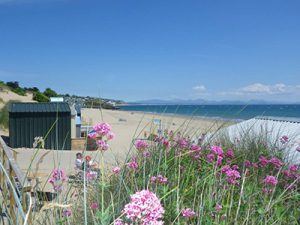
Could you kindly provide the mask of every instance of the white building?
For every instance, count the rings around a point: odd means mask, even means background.
[[[216,133],[208,135],[206,140],[210,140],[220,138],[225,136],[229,138],[233,143],[238,142],[242,143],[246,141],[250,138],[253,140],[266,140],[267,143],[270,149],[275,150],[283,151],[284,158],[289,164],[293,164],[300,163],[300,152],[296,150],[300,148],[300,119],[298,118],[267,117],[255,117],[255,118],[244,121],[233,125],[226,128],[222,129]]]

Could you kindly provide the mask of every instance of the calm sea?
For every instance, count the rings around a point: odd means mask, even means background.
[[[234,120],[244,120],[252,118],[256,116],[266,116],[287,117],[291,117],[300,118],[300,104],[294,105],[288,105],[230,105],[134,105],[120,106],[121,110],[132,111],[136,111],[152,113],[174,114],[188,116],[192,116],[207,117],[227,119]]]

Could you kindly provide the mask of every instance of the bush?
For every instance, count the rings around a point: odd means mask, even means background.
[[[46,90],[42,93],[49,98],[52,97],[57,97],[58,95],[55,91],[50,88],[46,88]]]
[[[33,95],[33,100],[37,101],[38,102],[49,102],[49,98],[43,94],[39,92],[34,92]]]
[[[19,88],[11,89],[14,93],[15,93],[22,96],[26,96],[26,90],[22,88],[18,87]]]
[[[1,110],[0,113],[0,126],[6,129],[9,127],[9,113],[8,111],[11,103],[12,104],[13,102],[17,102],[15,101],[11,101],[7,102]]]
[[[20,88],[19,87],[19,82],[15,81],[9,81],[11,82],[7,82],[6,85],[12,89]]]

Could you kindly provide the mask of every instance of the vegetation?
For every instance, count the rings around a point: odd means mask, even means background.
[[[59,94],[54,90],[50,88],[46,88],[43,92],[38,89],[40,88],[34,87],[25,87],[23,88],[19,86],[19,82],[17,81],[12,81],[6,82],[0,81],[0,88],[5,87],[9,88],[12,91],[19,95],[25,96],[27,91],[33,93],[33,100],[34,100],[38,102],[49,102],[51,97],[57,97],[59,96],[64,97],[65,101],[66,101],[70,104],[74,104],[75,103],[85,107],[92,108],[90,107],[97,108],[112,109],[116,109],[113,104],[109,103],[111,101],[115,103],[116,104],[121,104],[125,102],[118,100],[103,99],[90,97],[89,96],[85,97],[73,95],[71,96],[68,94],[64,94],[66,95]]]
[[[33,95],[33,100],[37,101],[38,102],[49,102],[50,100],[47,96],[39,92],[34,92]]]
[[[1,108],[0,113],[0,127],[7,129],[9,125],[9,113],[8,111],[11,103],[16,102],[14,101],[10,101],[8,102]]]
[[[10,90],[14,92],[19,95],[24,96],[26,95],[26,91],[25,89],[20,87],[19,84],[19,82],[15,81],[9,81],[11,82],[7,82],[6,85],[7,86],[11,89]]]
[[[46,88],[46,90],[42,93],[49,98],[52,97],[57,97],[58,95],[55,91],[50,88]]]
[[[52,174],[49,181],[57,194],[56,202],[57,208],[45,208],[43,217],[36,221],[41,224],[51,217],[58,224],[161,224],[187,224],[298,224],[300,217],[300,170],[299,165],[288,165],[282,161],[280,152],[271,152],[266,140],[260,137],[257,143],[237,141],[233,143],[226,137],[209,140],[209,137],[203,138],[197,142],[193,141],[193,136],[186,131],[171,131],[165,130],[162,134],[152,133],[142,139],[134,139],[132,149],[133,153],[125,162],[108,170],[103,160],[103,156],[113,135],[108,124],[103,123],[94,126],[95,133],[90,134],[89,138],[94,139],[98,145],[101,168],[98,180],[91,169],[86,169],[81,175],[77,181],[66,183],[66,178],[62,168],[57,168]],[[288,145],[288,138],[279,138],[277,145]]]

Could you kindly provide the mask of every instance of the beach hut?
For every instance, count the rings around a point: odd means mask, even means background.
[[[238,142],[242,143],[246,141],[250,138],[254,140],[264,139],[272,150],[278,150],[283,152],[285,161],[290,164],[300,163],[300,154],[299,150],[300,146],[300,118],[276,117],[267,117],[259,116],[233,125],[226,128],[222,129],[216,133],[208,135],[208,139],[214,138],[227,137],[234,143]]]
[[[18,148],[23,147],[32,148],[36,137],[43,137],[44,141],[44,148],[49,149],[71,149],[71,112],[68,103],[64,102],[52,102],[48,103],[12,103],[9,109],[9,132],[10,146],[13,148]]]

